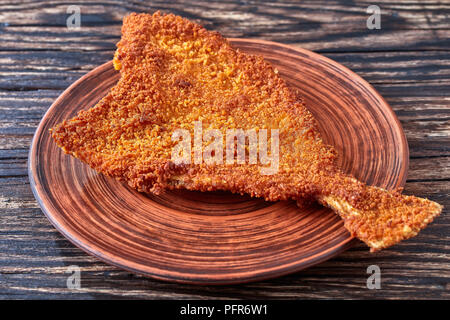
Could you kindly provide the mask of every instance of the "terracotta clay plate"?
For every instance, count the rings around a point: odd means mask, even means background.
[[[106,262],[133,272],[164,280],[203,284],[238,283],[270,278],[298,271],[326,260],[348,249],[355,241],[345,229],[339,217],[330,210],[316,205],[300,209],[292,202],[270,202],[223,192],[206,193],[182,191],[165,193],[159,196],[138,193],[120,182],[97,173],[78,160],[64,154],[51,139],[48,129],[63,120],[75,116],[78,111],[94,106],[118,80],[119,75],[109,62],[92,71],[70,86],[53,104],[43,118],[35,134],[29,156],[29,172],[32,189],[43,211],[54,226],[68,239],[80,248]],[[309,51],[271,42],[255,40],[231,39],[232,44],[243,51],[262,55],[275,66],[289,85],[298,89],[317,120],[326,142],[335,146],[340,155],[340,164],[345,171],[368,183],[386,188],[400,187],[405,183],[408,164],[408,149],[405,137],[396,116],[381,96],[366,82],[348,69],[329,59]]]

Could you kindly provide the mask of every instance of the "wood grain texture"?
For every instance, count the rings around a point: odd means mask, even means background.
[[[449,209],[450,182],[448,176],[450,166],[449,107],[450,78],[449,74],[450,4],[446,1],[376,1],[382,11],[382,30],[365,29],[366,9],[371,1],[310,1],[294,2],[228,1],[224,3],[201,1],[142,2],[98,1],[94,4],[84,1],[70,1],[82,7],[82,29],[67,31],[65,24],[67,3],[47,1],[31,2],[1,1],[0,9],[0,167],[0,298],[171,298],[280,298],[299,299],[322,298],[352,298],[411,299],[450,298]],[[355,71],[375,87],[393,108],[401,122],[410,146],[410,169],[404,193],[430,198],[446,206],[442,215],[418,236],[388,250],[373,255],[361,244],[331,260],[298,273],[268,281],[216,288],[166,283],[136,276],[107,265],[87,255],[69,243],[51,226],[38,207],[30,189],[26,173],[28,149],[35,129],[47,109],[65,88],[93,68],[111,59],[123,15],[132,11],[152,11],[156,9],[178,13],[223,33],[228,36],[273,40],[320,52]],[[373,263],[379,265],[382,271],[382,290],[366,289],[366,268]],[[80,290],[66,289],[67,266],[74,264],[81,266],[82,286]]]
[[[31,185],[41,207],[54,226],[72,242],[87,252],[109,263],[137,273],[169,281],[203,284],[228,284],[260,280],[298,271],[337,255],[354,244],[343,223],[331,210],[317,206],[300,209],[291,201],[272,203],[222,192],[214,193],[189,192],[185,191],[167,192],[159,196],[141,194],[112,179],[99,175],[79,161],[63,153],[52,140],[48,130],[58,123],[92,106],[104,96],[120,77],[110,62],[89,73],[66,90],[51,107],[40,124],[33,140],[29,160],[29,168]],[[298,90],[318,122],[325,142],[333,145],[341,155],[338,162],[341,168],[368,183],[386,188],[403,186],[406,178],[409,156],[407,143],[397,118],[381,96],[367,83],[351,71],[329,59],[306,50],[261,40],[232,39],[233,46],[251,54],[259,54],[272,63],[291,87]]]

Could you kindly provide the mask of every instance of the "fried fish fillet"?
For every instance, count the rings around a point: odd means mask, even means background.
[[[270,201],[293,199],[299,201],[315,200],[333,209],[344,220],[346,228],[370,247],[372,251],[384,248],[415,235],[441,213],[442,207],[435,202],[367,185],[344,173],[336,166],[336,150],[322,142],[315,120],[296,93],[286,85],[274,68],[260,57],[236,50],[218,33],[208,31],[194,23],[175,15],[156,14],[132,14],[124,18],[122,34],[113,62],[121,76],[117,85],[94,107],[52,128],[52,135],[57,144],[67,153],[82,160],[100,173],[125,181],[132,187],[142,192],[158,193],[163,189],[176,189],[181,188],[204,191],[223,190],[264,198]],[[177,143],[171,138],[175,130],[182,129],[192,132],[200,120],[202,129],[240,129],[247,130],[278,129],[279,147],[279,161],[276,173],[269,175],[261,173],[261,164],[237,163],[230,164],[176,163],[172,160],[172,151]],[[268,137],[269,144],[275,143],[274,138]]]

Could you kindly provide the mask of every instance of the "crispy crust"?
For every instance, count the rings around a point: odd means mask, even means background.
[[[400,190],[388,191],[377,187],[367,186],[353,178],[344,175],[340,175],[332,182],[340,186],[318,197],[319,202],[329,207],[339,214],[344,221],[344,225],[350,233],[366,243],[370,247],[372,252],[391,246],[403,240],[414,236],[442,212],[442,206],[429,200],[411,196],[402,195]],[[342,195],[342,189],[347,191]],[[349,199],[348,195],[352,195]]]
[[[322,142],[315,121],[295,92],[288,88],[275,69],[260,57],[243,53],[234,49],[220,34],[209,31],[179,16],[155,14],[131,14],[124,19],[122,34],[113,62],[122,75],[118,83],[96,106],[53,128],[52,135],[58,145],[66,152],[85,162],[99,172],[123,180],[138,191],[158,193],[162,189],[183,188],[202,191],[223,190],[276,200],[294,199],[299,201],[315,199],[337,211],[344,220],[346,228],[374,249],[383,248],[414,235],[441,212],[441,206],[431,201],[367,186],[340,172],[335,163],[336,151]],[[173,131],[182,128],[194,133],[194,122],[200,120],[204,129],[279,129],[280,151],[279,169],[275,175],[260,175],[260,165],[240,164],[174,164],[171,160],[171,152],[176,143],[171,140]]]

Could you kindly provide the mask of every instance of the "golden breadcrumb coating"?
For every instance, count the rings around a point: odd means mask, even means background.
[[[344,220],[346,228],[374,250],[385,248],[415,235],[441,212],[442,207],[435,202],[369,186],[341,172],[336,165],[336,151],[322,142],[314,119],[303,104],[299,96],[278,76],[277,71],[261,57],[247,54],[235,49],[218,33],[208,31],[194,23],[175,15],[132,14],[124,18],[122,34],[113,62],[121,77],[116,86],[94,107],[52,128],[52,137],[64,151],[78,158],[99,172],[125,181],[132,187],[140,191],[157,193],[163,189],[183,188],[203,191],[224,190],[264,198],[271,201],[293,199],[299,201],[316,200],[336,211]],[[261,164],[175,164],[171,159],[172,150],[177,143],[172,141],[173,131],[184,128],[193,134],[195,121],[201,121],[203,130],[218,129],[225,133],[225,129],[279,129],[279,167],[275,175],[263,175],[259,172]]]

